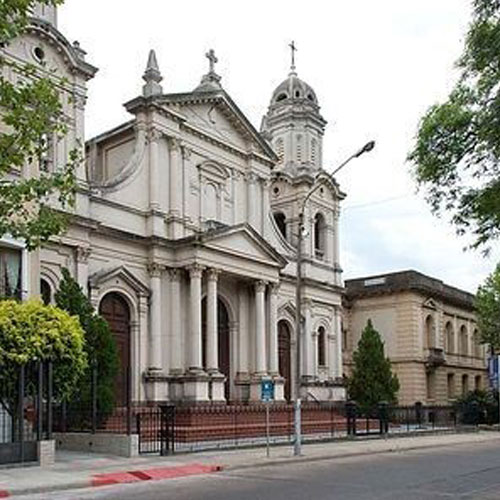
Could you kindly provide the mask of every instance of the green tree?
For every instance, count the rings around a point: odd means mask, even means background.
[[[118,371],[119,361],[116,343],[108,324],[102,317],[95,313],[94,309],[89,300],[79,285],[71,276],[67,269],[62,270],[63,278],[55,295],[56,304],[62,309],[78,317],[83,329],[85,341],[84,347],[89,361],[88,366],[79,381],[77,397],[82,404],[88,404],[91,399],[91,371],[94,363],[97,368],[97,394],[98,408],[101,413],[107,414],[112,410],[114,403],[114,379]]]
[[[50,142],[47,138],[56,137],[58,141],[65,136],[67,129],[59,88],[65,82],[54,73],[50,74],[43,68],[36,68],[32,65],[23,66],[4,57],[1,48],[7,46],[12,39],[23,32],[36,2],[32,0],[0,0],[0,237],[9,233],[12,237],[24,239],[28,249],[34,249],[54,235],[60,234],[65,228],[68,220],[65,211],[74,205],[76,184],[74,171],[81,160],[80,150],[76,148],[70,152],[65,165],[55,165],[51,172],[43,171],[42,165],[45,157],[50,154]],[[64,0],[43,0],[39,3],[50,5],[60,5]],[[8,78],[8,73],[18,75],[15,82]]]
[[[486,279],[483,285],[479,286],[476,296],[475,302],[477,313],[477,320],[482,342],[488,344],[497,352],[500,350],[500,262],[496,268]]]
[[[75,389],[76,384],[87,366],[87,360],[84,348],[84,334],[77,317],[71,316],[66,312],[52,305],[44,305],[40,302],[33,300],[22,302],[11,300],[0,301],[0,392],[6,399],[2,398],[2,402],[10,409],[11,404],[8,395],[15,393],[14,385],[19,364],[25,364],[36,361],[52,361],[54,369],[54,397],[59,398],[69,397]]]
[[[500,85],[500,2],[496,0],[472,0],[472,19],[466,36],[463,54],[456,63],[461,76],[445,103],[432,105],[420,121],[415,143],[408,157],[413,164],[413,171],[419,186],[425,188],[428,202],[435,213],[450,213],[459,234],[471,233],[474,238],[473,248],[483,247],[488,251],[487,243],[500,236]]]
[[[348,392],[349,398],[357,402],[361,409],[366,410],[372,408],[382,401],[392,404],[397,403],[397,393],[399,389],[399,382],[396,375],[392,374],[390,360],[384,356],[384,345],[379,334],[373,327],[371,320],[368,320],[367,324],[363,331],[356,350],[353,354],[353,360],[354,364],[352,376],[348,380]]]

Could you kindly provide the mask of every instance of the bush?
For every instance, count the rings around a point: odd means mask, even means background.
[[[458,399],[455,404],[458,410],[462,413],[463,417],[462,419],[464,424],[473,424],[477,423],[482,424],[491,424],[498,423],[499,419],[498,396],[498,392],[496,391],[474,390],[469,392]],[[476,404],[477,414],[478,419],[476,416],[476,410],[473,410],[472,404]]]

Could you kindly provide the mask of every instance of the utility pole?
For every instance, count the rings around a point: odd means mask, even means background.
[[[296,304],[295,327],[296,332],[295,355],[296,371],[295,375],[294,394],[294,456],[301,456],[302,435],[301,430],[301,368],[302,348],[301,344],[303,336],[302,299],[302,295],[303,279],[302,275],[303,253],[303,241],[305,225],[304,223],[306,203],[315,191],[336,173],[352,160],[373,149],[375,145],[375,141],[370,141],[359,150],[344,161],[330,174],[326,173],[326,177],[321,177],[315,181],[305,196],[300,206],[299,217],[297,243],[296,282]]]

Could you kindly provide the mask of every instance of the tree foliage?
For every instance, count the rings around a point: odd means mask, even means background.
[[[45,158],[51,154],[51,140],[59,141],[66,135],[67,121],[63,111],[59,88],[66,82],[43,67],[37,68],[32,65],[21,65],[5,58],[0,50],[0,237],[6,234],[25,240],[28,249],[36,248],[53,236],[61,233],[66,228],[67,218],[62,211],[73,205],[76,185],[74,172],[82,157],[78,147],[71,151],[64,165],[53,165],[50,172],[40,169]],[[23,32],[36,2],[32,0],[1,0],[0,5],[0,46],[7,46],[12,39]],[[63,0],[41,0],[46,5],[59,5]],[[16,75],[14,82],[9,75]],[[59,209],[54,208],[55,201]]]
[[[500,262],[496,268],[486,279],[483,285],[479,287],[476,296],[475,303],[477,311],[477,320],[482,342],[490,345],[498,353],[500,349]]]
[[[79,387],[77,396],[79,401],[84,404],[90,402],[91,373],[92,367],[96,365],[98,374],[97,385],[97,397],[99,412],[108,413],[113,408],[114,400],[114,379],[118,371],[119,361],[116,343],[108,324],[102,317],[95,313],[94,309],[89,300],[79,285],[71,276],[67,269],[62,269],[63,278],[55,295],[55,299],[58,307],[78,317],[84,331],[85,342],[84,347],[89,361],[89,365],[80,380],[78,386]]]
[[[18,367],[34,361],[52,361],[54,368],[54,394],[56,398],[67,397],[74,391],[76,383],[86,368],[87,360],[84,350],[84,337],[82,328],[77,318],[54,306],[44,305],[40,302],[33,300],[22,302],[11,300],[0,301],[0,386],[4,395],[14,391],[7,390],[15,380]]]
[[[461,76],[445,103],[432,105],[421,120],[413,148],[409,156],[418,185],[425,188],[428,202],[435,213],[449,212],[459,234],[470,233],[474,236],[473,248],[482,247],[488,249],[487,244],[500,236],[500,8],[500,2],[496,0],[472,0],[473,12],[462,55],[457,64]]]
[[[352,375],[348,380],[348,392],[349,398],[357,402],[361,409],[369,409],[375,407],[378,403],[383,401],[392,404],[397,402],[397,393],[399,389],[399,382],[396,375],[392,374],[390,360],[384,356],[384,346],[379,334],[373,327],[371,320],[368,320],[367,324],[363,331],[356,350],[353,354],[353,361],[354,363]]]

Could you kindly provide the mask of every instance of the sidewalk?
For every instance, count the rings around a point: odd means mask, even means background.
[[[492,442],[497,441],[500,446],[500,432],[484,431],[475,433],[433,435],[321,443],[303,445],[303,456],[293,458],[293,449],[289,446],[272,447],[270,459],[266,458],[266,448],[260,448],[178,455],[166,457],[142,457],[128,459],[103,455],[72,452],[58,452],[56,464],[48,468],[28,467],[22,468],[0,469],[0,498],[12,496],[72,489],[146,480],[164,479],[196,474],[213,473],[219,470],[232,470],[251,467],[294,462],[334,459],[372,454],[467,444]]]

